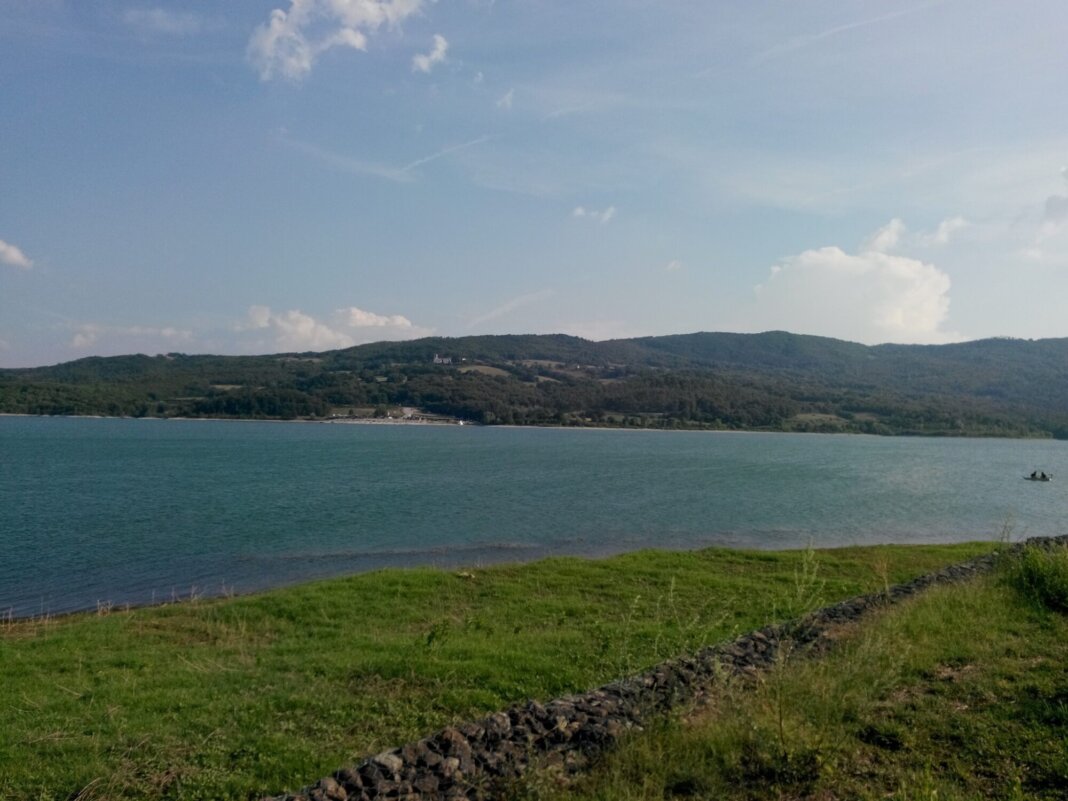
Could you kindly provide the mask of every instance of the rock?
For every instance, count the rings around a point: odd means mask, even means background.
[[[404,766],[404,761],[396,752],[388,751],[377,755],[372,758],[372,763],[380,767],[388,774],[396,775],[400,773]]]
[[[497,713],[487,718],[484,722],[486,734],[491,736],[496,739],[502,739],[506,737],[511,733],[512,725],[509,716],[503,713]]]
[[[438,765],[442,762],[443,758],[440,754],[428,748],[427,748],[420,753],[419,764],[432,768]]]
[[[474,723],[465,723],[457,727],[461,734],[469,741],[476,741],[482,738],[485,732],[483,727]]]
[[[320,801],[320,799],[315,799],[315,793],[321,794],[321,801],[343,801],[348,801],[348,792],[339,782],[332,777],[325,777],[319,781],[313,789],[311,794],[313,801]]]
[[[419,793],[425,795],[437,794],[440,785],[438,778],[432,774],[423,774],[412,783],[414,790]]]

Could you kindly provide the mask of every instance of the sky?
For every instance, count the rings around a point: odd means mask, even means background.
[[[371,341],[503,333],[565,333],[596,339],[707,331],[786,330],[863,342],[940,343],[997,336],[1068,337],[1068,5],[1061,0],[659,0],[245,0],[172,2],[129,0],[0,0],[0,367],[33,366],[119,353],[262,353],[332,349]]]

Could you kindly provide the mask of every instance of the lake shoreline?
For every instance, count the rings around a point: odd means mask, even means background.
[[[453,421],[388,419],[304,418],[184,417],[86,415],[68,414],[59,415],[14,413],[0,412],[0,418],[118,420],[144,421],[270,423],[388,426],[413,427],[455,427],[512,430],[591,431],[675,434],[713,434],[752,435],[756,434],[834,436],[857,438],[957,440],[996,440],[1025,442],[1046,441],[1058,441],[1055,437],[1034,435],[1026,437],[976,434],[972,433],[907,432],[877,433],[858,431],[823,431],[750,428],[744,429],[632,427],[601,425],[580,425],[487,424],[457,419]]]
[[[315,585],[343,582],[384,572],[403,573],[427,572],[453,575],[465,580],[480,571],[536,569],[551,561],[571,562],[590,567],[615,560],[632,558],[644,553],[654,558],[679,558],[694,557],[707,552],[759,558],[763,555],[788,554],[806,551],[825,556],[862,549],[899,549],[920,551],[924,549],[947,549],[999,544],[997,540],[977,539],[907,543],[891,542],[835,545],[822,547],[799,545],[791,547],[741,547],[718,544],[703,545],[690,548],[665,548],[647,547],[582,554],[576,553],[540,555],[528,558],[434,564],[416,563],[405,565],[389,565],[365,570],[312,577],[240,591],[222,584],[217,591],[193,585],[186,595],[172,590],[170,595],[148,601],[118,602],[99,600],[93,605],[60,611],[17,615],[13,613],[13,607],[0,607],[0,625],[40,622],[57,622],[84,617],[92,617],[195,604],[210,604],[242,599],[253,599],[270,594],[301,590]]]

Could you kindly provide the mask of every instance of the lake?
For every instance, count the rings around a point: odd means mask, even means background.
[[[564,554],[601,555],[647,547],[683,549],[717,545],[762,548],[960,541],[997,538],[1008,525],[1013,538],[1064,533],[1068,501],[1063,484],[1022,481],[1034,468],[1068,478],[1068,443],[1042,440],[883,438],[851,435],[759,434],[67,418],[0,417],[0,616],[50,614],[97,607],[98,603],[140,604],[197,594],[250,591],[315,578],[391,566],[484,564]]]

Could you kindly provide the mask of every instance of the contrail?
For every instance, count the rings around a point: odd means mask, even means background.
[[[488,141],[491,138],[487,135],[464,143],[448,147],[428,156],[416,160],[401,168],[400,172],[405,173],[417,167],[433,161],[450,154]]]

